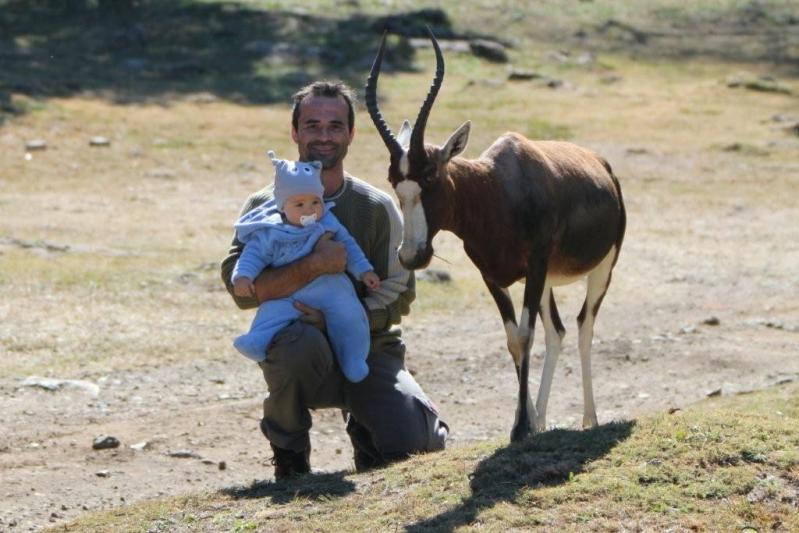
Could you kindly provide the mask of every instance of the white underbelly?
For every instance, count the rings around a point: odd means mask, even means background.
[[[548,274],[546,280],[546,284],[550,286],[559,286],[568,285],[580,280],[586,277],[587,273],[572,275],[552,274]]]

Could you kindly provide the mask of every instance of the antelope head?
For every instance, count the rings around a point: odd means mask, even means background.
[[[444,59],[437,41],[428,27],[436,58],[436,70],[433,82],[412,129],[408,121],[404,121],[397,136],[390,131],[378,107],[376,92],[377,82],[386,45],[385,33],[367,81],[365,96],[366,106],[373,121],[390,154],[388,178],[398,197],[404,221],[403,241],[399,249],[399,260],[406,269],[425,268],[429,263],[433,254],[432,240],[441,228],[451,207],[447,192],[451,190],[451,183],[447,168],[449,161],[464,150],[468,140],[470,123],[466,122],[452,134],[442,147],[424,143],[424,134],[428,117],[444,77]]]

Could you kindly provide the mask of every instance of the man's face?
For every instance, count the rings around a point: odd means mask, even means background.
[[[300,105],[300,110],[297,129],[292,128],[292,138],[297,143],[300,159],[304,161],[321,161],[324,169],[334,168],[342,162],[346,155],[354,134],[354,130],[350,133],[348,121],[348,106],[343,97],[329,97],[309,96],[304,99]]]

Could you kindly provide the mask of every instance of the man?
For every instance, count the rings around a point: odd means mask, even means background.
[[[371,331],[368,378],[358,383],[349,383],[338,368],[324,333],[324,315],[298,301],[297,306],[304,314],[304,320],[294,322],[276,335],[268,350],[267,360],[259,363],[268,387],[261,429],[272,446],[276,480],[310,472],[310,441],[308,433],[312,423],[309,409],[338,408],[344,410],[347,430],[353,445],[355,465],[359,471],[406,457],[413,453],[443,449],[448,431],[446,424],[439,419],[436,409],[404,366],[405,348],[397,326],[415,297],[413,274],[400,267],[396,252],[401,240],[402,220],[390,196],[345,172],[343,162],[355,134],[353,92],[343,83],[315,82],[294,94],[291,134],[302,161],[321,161],[325,201],[335,202],[332,212],[353,236],[381,278],[381,288],[368,294],[359,281],[356,288],[366,307]],[[309,256],[282,267],[265,269],[255,281],[256,298],[233,297],[241,309],[256,307],[260,302],[288,296],[321,274],[343,272],[346,262],[344,246],[323,237]],[[235,237],[229,254],[222,264],[222,277],[229,292],[233,294],[230,276],[243,247]],[[250,196],[241,214],[273,198],[270,186]]]

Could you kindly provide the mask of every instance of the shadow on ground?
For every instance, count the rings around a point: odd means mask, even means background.
[[[407,526],[406,530],[413,533],[451,531],[474,522],[480,512],[502,502],[515,500],[524,489],[558,485],[568,481],[571,477],[583,471],[587,464],[605,455],[618,444],[630,436],[635,422],[629,421],[604,425],[587,431],[563,430],[553,430],[535,436],[520,444],[513,444],[497,450],[494,454],[480,462],[470,479],[471,496],[456,507],[435,517]]]
[[[427,9],[385,17],[358,15],[337,19],[298,12],[272,11],[231,2],[208,3],[196,1],[169,2],[140,0],[135,8],[124,16],[108,14],[92,8],[68,9],[68,3],[50,0],[0,0],[0,118],[25,113],[32,104],[15,102],[11,95],[23,95],[36,99],[70,96],[81,93],[95,94],[121,104],[147,102],[165,103],[176,97],[192,94],[195,98],[231,100],[245,105],[287,101],[292,93],[309,81],[325,78],[341,79],[358,88],[362,85],[375,54],[382,31],[387,28],[397,36],[390,39],[385,70],[411,70],[414,51],[406,37],[422,34],[427,24],[441,37],[452,36],[451,24],[443,10]]]
[[[287,503],[297,498],[316,500],[324,500],[343,497],[355,491],[356,487],[352,481],[345,479],[346,471],[330,473],[305,475],[296,479],[281,482],[265,481],[255,481],[251,485],[242,487],[238,486],[222,489],[222,493],[234,499],[259,499],[268,498],[274,503]]]

